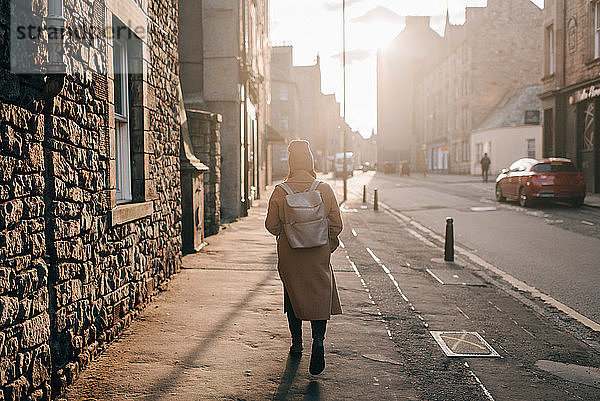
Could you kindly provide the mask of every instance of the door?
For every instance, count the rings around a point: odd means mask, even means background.
[[[584,178],[588,192],[598,192],[600,188],[596,185],[597,177],[596,171],[598,147],[596,136],[595,114],[596,106],[595,101],[591,101],[586,105],[584,106],[583,125],[580,142],[579,158],[581,171],[583,172]]]

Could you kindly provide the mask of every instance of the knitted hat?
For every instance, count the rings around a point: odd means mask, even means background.
[[[312,153],[310,149],[309,142],[305,140],[294,140],[290,142],[288,148],[289,156],[288,161],[289,167],[291,172],[298,170],[304,170],[308,172],[312,172],[314,168],[314,161]]]

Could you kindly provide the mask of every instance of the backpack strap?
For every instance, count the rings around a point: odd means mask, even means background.
[[[315,179],[312,184],[309,190],[309,192],[315,191],[317,189],[318,185],[322,183],[322,181]]]
[[[289,186],[287,183],[283,182],[283,183],[277,185],[279,186],[286,191],[289,195],[293,195],[294,193],[294,192]]]

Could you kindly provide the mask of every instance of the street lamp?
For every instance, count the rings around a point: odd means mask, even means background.
[[[343,201],[345,202],[347,199],[347,179],[346,136],[346,126],[345,122],[346,114],[346,21],[345,12],[346,0],[342,0],[343,36],[343,102],[343,117],[344,121],[343,134],[343,145],[342,143],[343,151]]]

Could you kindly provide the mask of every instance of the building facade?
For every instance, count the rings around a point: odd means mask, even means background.
[[[544,31],[543,92],[541,96],[544,111],[543,124],[543,155],[571,158],[583,173],[588,192],[600,193],[600,114],[600,5],[598,1],[575,0],[547,0],[544,11],[543,27]]]
[[[267,144],[265,140],[267,125],[270,120],[268,103],[270,92],[270,61],[268,19],[269,11],[268,0],[182,0],[179,25],[181,42],[180,57],[183,93],[186,108],[207,111],[220,114],[223,118],[220,128],[222,165],[228,167],[221,170],[221,216],[226,222],[246,214],[254,199],[259,197],[266,184],[267,156]]]
[[[378,145],[381,150],[394,149],[393,140],[403,146],[397,159],[410,160],[412,169],[454,173],[469,173],[471,163],[470,136],[505,94],[539,81],[542,46],[541,38],[542,32],[536,24],[542,21],[542,11],[529,0],[489,0],[486,7],[467,7],[465,24],[454,26],[447,20],[444,34],[442,38],[429,27],[429,19],[425,17],[407,17],[407,27],[391,45],[379,55],[378,90],[381,94],[378,104]],[[395,73],[394,65],[400,66],[402,74]],[[386,156],[381,152],[379,167]],[[390,134],[390,127],[395,127],[396,133]],[[410,60],[409,67],[405,66],[406,60]]]
[[[521,158],[542,158],[542,149],[541,102],[538,97],[541,92],[541,85],[532,85],[506,94],[476,129],[471,133],[470,148],[471,160],[470,173],[474,175],[482,174],[480,160],[485,152],[491,160],[489,170],[492,175],[499,173],[501,169],[507,168],[515,161]]]
[[[2,37],[0,69],[0,239],[0,398],[14,400],[47,400],[60,394],[105,343],[111,340],[130,322],[133,313],[181,266],[180,119],[178,109],[177,1],[91,0],[51,0],[47,2],[21,1],[0,10],[3,31],[10,33]],[[19,36],[19,26],[44,26],[59,29],[64,24],[87,35],[69,36],[50,47],[40,38]]]
[[[300,95],[294,73],[292,46],[274,46],[271,50],[271,124],[276,131],[286,140],[298,139],[301,137],[300,108]],[[273,145],[272,177],[278,179],[286,176],[289,170],[287,161],[288,155],[286,142]]]
[[[411,17],[406,17],[406,28],[389,44],[377,52],[377,146],[378,168],[382,172],[385,165],[393,164],[396,171],[401,163],[410,159],[414,147],[418,145],[415,140],[415,110],[420,106],[416,102],[416,89],[415,84],[419,79],[422,68],[435,59],[440,40],[439,35],[429,27],[429,17]]]
[[[342,152],[343,131],[350,135],[351,130],[340,115],[340,104],[336,100],[334,94],[323,94],[321,87],[321,74],[320,59],[318,55],[315,64],[303,66],[294,66],[293,61],[293,48],[289,46],[274,46],[272,50],[271,74],[272,78],[271,90],[271,113],[273,126],[287,141],[295,139],[304,139],[310,142],[315,161],[315,168],[321,172],[331,172],[335,152]],[[273,178],[282,178],[288,173],[287,156],[287,146],[283,144],[273,145]]]

